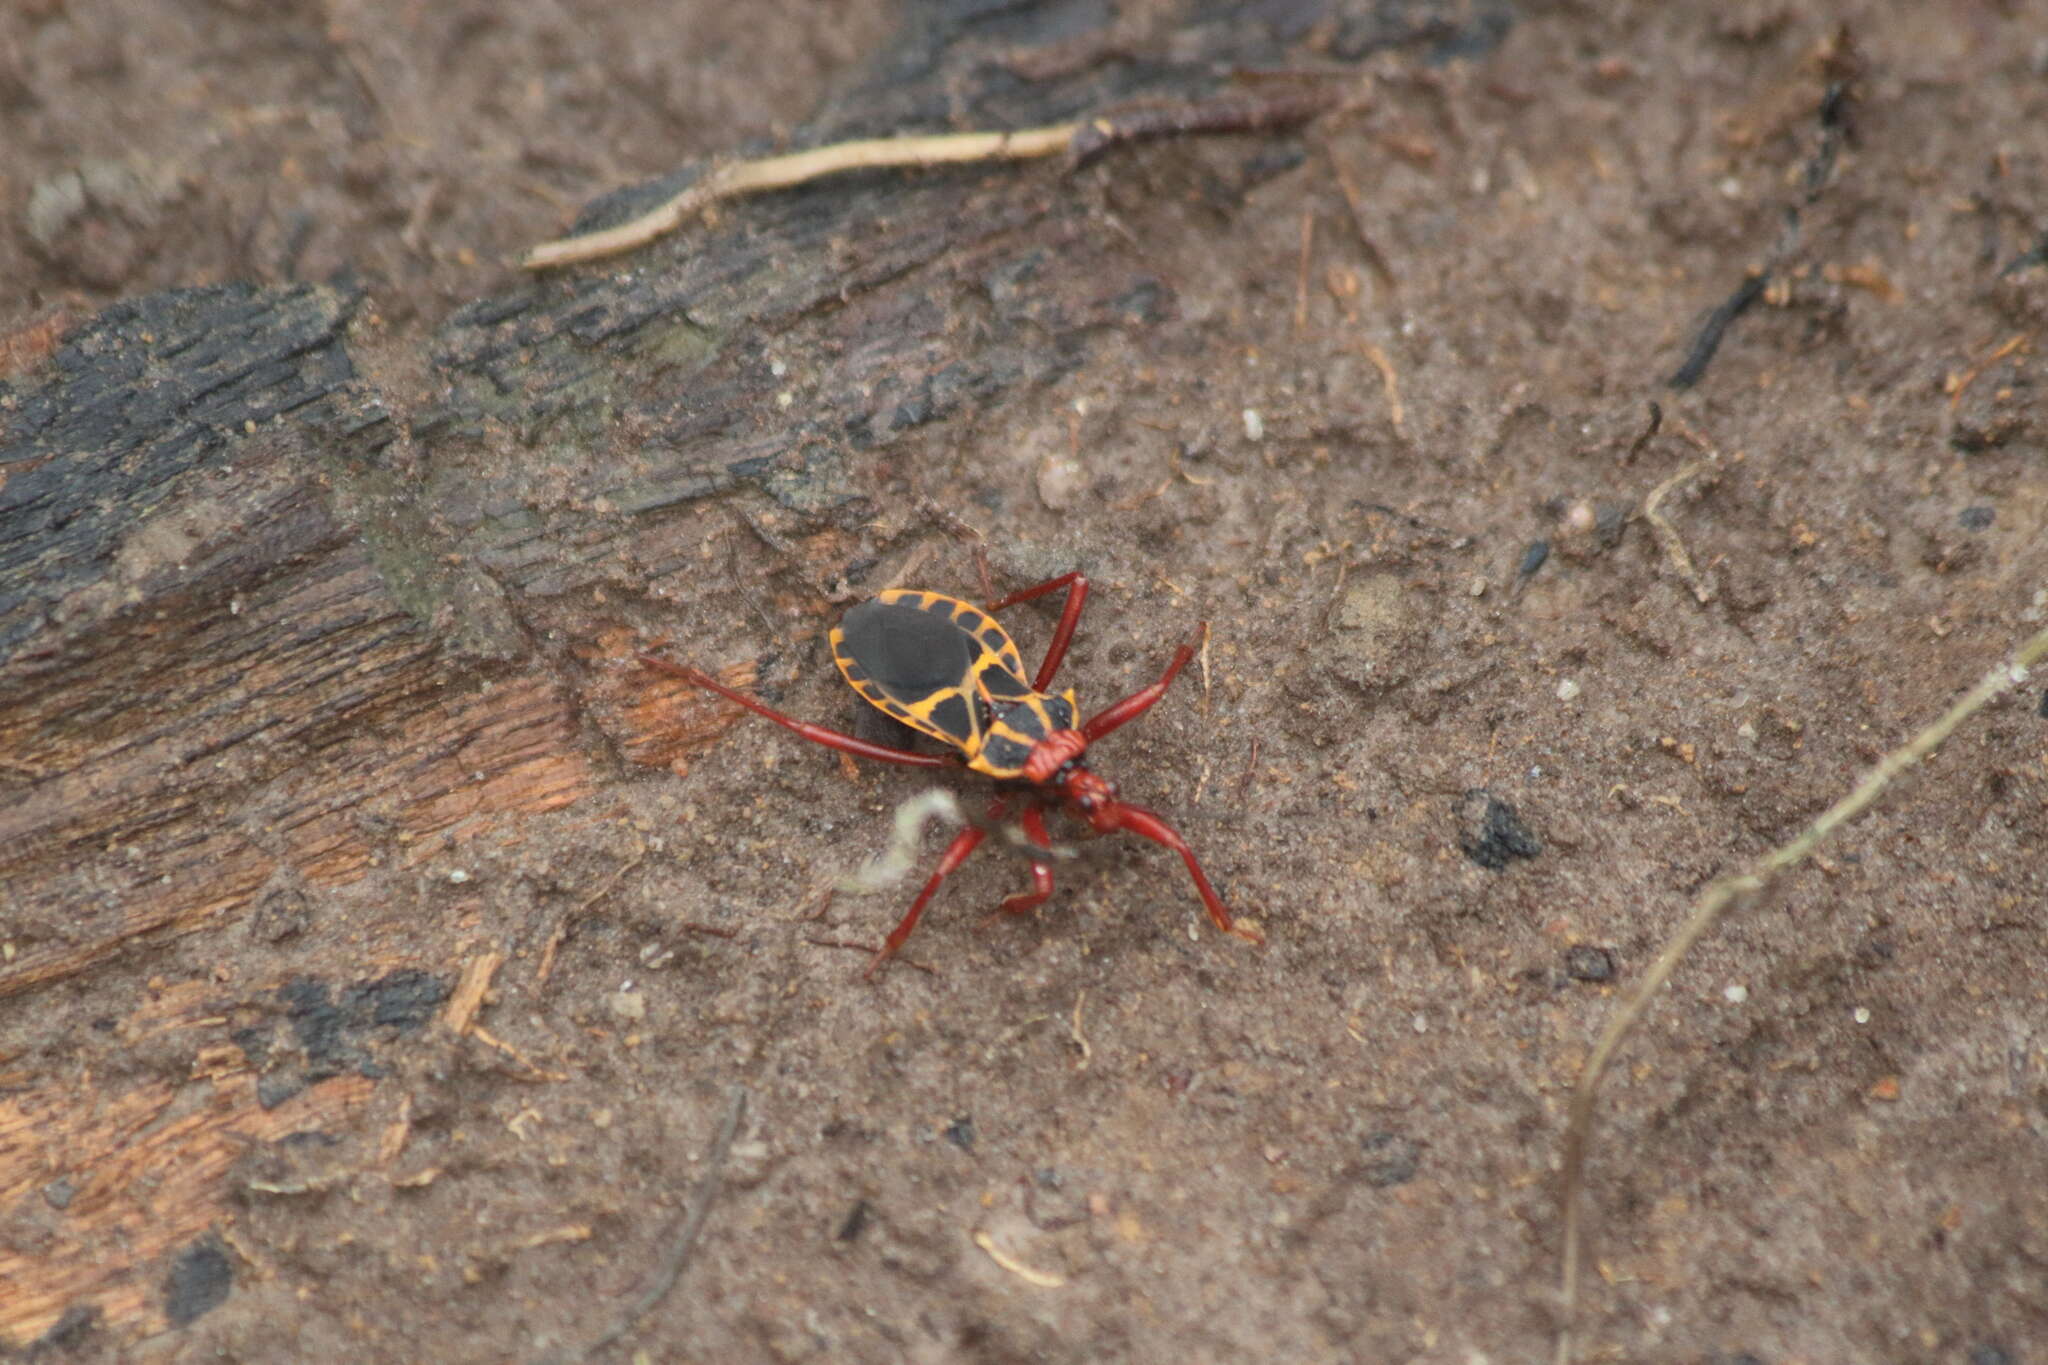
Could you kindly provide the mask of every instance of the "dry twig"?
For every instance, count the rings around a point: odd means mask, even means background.
[[[1061,1288],[1067,1283],[1065,1277],[1059,1273],[1039,1270],[1005,1253],[985,1230],[977,1230],[973,1235],[974,1243],[1000,1267],[1028,1283],[1041,1288]]]
[[[1305,122],[1337,103],[1328,90],[1311,90],[1266,98],[1227,97],[1189,104],[1100,115],[1073,122],[1015,131],[914,135],[842,142],[773,157],[714,166],[690,186],[648,212],[614,227],[548,242],[530,249],[520,264],[528,270],[552,268],[617,254],[657,239],[718,202],[748,194],[794,187],[818,178],[850,171],[1025,160],[1067,153],[1077,165],[1118,144],[1169,136],[1227,132],[1255,132]]]
[[[1404,421],[1404,409],[1400,393],[1398,376],[1390,358],[1382,347],[1372,341],[1361,339],[1357,343],[1361,353],[1380,371],[1386,391],[1390,422],[1397,436],[1405,436]]]
[[[730,1104],[696,1188],[691,1195],[681,1223],[651,1284],[608,1329],[572,1358],[578,1361],[586,1360],[622,1338],[674,1288],[689,1260],[718,1193],[725,1164],[744,1117],[748,1096],[745,1086],[732,1087]]]
[[[878,945],[845,939],[808,937],[802,941],[814,946],[841,949],[858,952],[873,957],[880,951]],[[933,976],[940,974],[934,966],[898,953],[887,959],[892,962],[898,962]]]
[[[1617,1051],[1639,1024],[1651,1001],[1689,951],[1735,905],[1765,889],[1778,874],[1804,861],[1823,840],[1870,805],[1895,778],[1934,749],[1971,715],[2027,678],[2029,669],[2048,655],[2048,629],[2027,640],[1930,725],[1879,761],[1848,794],[1831,806],[1792,840],[1760,858],[1748,870],[1717,879],[1703,890],[1690,914],[1623,1002],[1611,1014],[1575,1087],[1562,1155],[1561,1192],[1563,1231],[1560,1326],[1555,1359],[1558,1365],[1570,1365],[1573,1357],[1572,1318],[1577,1305],[1584,1220],[1581,1205],[1595,1109],[1602,1080]]]
[[[1712,600],[1713,591],[1698,572],[1677,530],[1659,508],[1663,499],[1678,487],[1710,466],[1711,461],[1703,459],[1690,462],[1654,488],[1644,502],[1642,515],[1656,533],[1674,569],[1687,583],[1699,603],[1703,605]]]

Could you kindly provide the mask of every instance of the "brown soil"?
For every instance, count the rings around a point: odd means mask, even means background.
[[[747,665],[791,713],[850,726],[855,706],[821,647],[837,604],[898,579],[970,595],[974,561],[920,498],[983,530],[1005,586],[1079,566],[1098,586],[1065,675],[1094,704],[1141,686],[1204,617],[1213,640],[1170,698],[1098,754],[1129,795],[1172,815],[1264,949],[1216,935],[1170,854],[1131,840],[1083,841],[1035,918],[984,922],[1025,868],[985,852],[952,882],[894,970],[864,984],[860,957],[816,940],[879,941],[911,888],[813,910],[821,887],[874,852],[919,773],[861,769],[761,723],[720,715],[664,768],[593,763],[590,795],[325,890],[264,898],[216,932],[143,942],[0,1008],[0,1344],[68,1359],[511,1360],[575,1351],[620,1317],[657,1273],[737,1085],[750,1102],[691,1263],[612,1357],[712,1361],[1524,1361],[1547,1357],[1555,1327],[1561,1115],[1593,1034],[1707,881],[1790,837],[2048,612],[2048,475],[2038,374],[2048,269],[2024,260],[2048,221],[2048,58],[2039,9],[1787,3],[1707,19],[1682,6],[1508,14],[1464,57],[1416,43],[1362,60],[1373,103],[1295,136],[1193,139],[1119,150],[1083,171],[1004,169],[1087,205],[1089,259],[1156,283],[1158,317],[1094,336],[1084,365],[955,411],[843,466],[867,511],[832,521],[740,489],[672,513],[687,568],[632,607],[578,590],[518,602],[532,639],[583,638],[617,614],[705,666]],[[1813,863],[1701,945],[1612,1077],[1589,1195],[1595,1230],[1581,1347],[1586,1360],[2025,1362],[2048,1350],[2047,698],[2033,681],[1977,719]],[[62,329],[114,301],[181,284],[358,277],[369,290],[353,360],[401,415],[439,398],[429,339],[457,307],[514,285],[507,260],[603,191],[783,135],[875,69],[898,30],[882,6],[259,5],[36,0],[0,14],[0,373],[34,364]],[[1670,387],[1709,313],[1765,264],[1773,274],[1689,388]],[[1174,16],[1134,7],[1106,55],[1167,51]],[[1292,40],[1298,64],[1336,64],[1355,6]],[[1690,468],[1660,501],[1691,571],[1642,514],[1650,493]],[[829,385],[829,355],[793,356],[792,389]],[[1041,648],[1053,613],[1021,608],[1014,628]],[[630,748],[601,704],[588,742]],[[606,696],[673,695],[625,671]]]

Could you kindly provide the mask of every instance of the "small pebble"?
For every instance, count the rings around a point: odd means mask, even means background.
[[[1559,701],[1569,702],[1577,698],[1581,690],[1580,685],[1576,680],[1566,679],[1559,682],[1556,689],[1556,695]]]
[[[1247,439],[1255,442],[1263,440],[1265,430],[1262,415],[1255,409],[1246,408],[1243,412],[1244,431]]]
[[[1037,492],[1048,510],[1058,512],[1071,508],[1086,489],[1088,481],[1086,471],[1080,461],[1064,454],[1049,455],[1041,463],[1036,476]]]
[[[1581,944],[1568,948],[1564,955],[1565,972],[1571,979],[1587,982],[1603,982],[1612,980],[1615,974],[1615,964],[1611,952],[1598,946]]]
[[[1724,999],[1729,1003],[1738,1005],[1746,1002],[1749,994],[1746,986],[1737,984],[1726,987],[1723,993]]]
[[[1412,1139],[1392,1132],[1381,1131],[1370,1134],[1362,1140],[1363,1172],[1366,1182],[1374,1188],[1389,1188],[1408,1183],[1416,1176],[1423,1148]]]

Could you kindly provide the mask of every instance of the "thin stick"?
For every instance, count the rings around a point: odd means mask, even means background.
[[[1627,454],[1627,461],[1632,462],[1642,452],[1661,429],[1664,419],[1663,409],[1660,404],[1653,400],[1647,403],[1648,414],[1645,427],[1632,444]]]
[[[1686,390],[1699,383],[1731,325],[1766,293],[1773,277],[1779,274],[1799,248],[1802,237],[1802,211],[1814,204],[1830,183],[1847,132],[1848,82],[1836,79],[1824,91],[1817,113],[1821,133],[1803,169],[1801,195],[1784,209],[1781,229],[1764,265],[1753,269],[1730,295],[1705,318],[1683,363],[1667,382],[1671,389]]]
[[[2012,336],[1983,360],[1959,375],[1951,374],[1945,385],[1949,394],[1949,408],[1953,413],[1968,390],[1985,368],[2025,348],[2032,341],[2032,333],[2024,332]],[[4,365],[0,365],[0,370],[4,370]]]
[[[1082,1029],[1082,1012],[1087,990],[1083,989],[1077,995],[1070,1028],[1071,1037],[1078,1046],[1081,1056],[1076,1069],[1086,1069],[1092,1057],[1092,1048]]]
[[[1713,592],[1698,573],[1679,533],[1660,509],[1663,499],[1679,486],[1710,466],[1709,460],[1696,460],[1689,463],[1658,485],[1646,498],[1642,514],[1657,534],[1673,567],[1687,583],[1699,603],[1703,605],[1712,600]]]
[[[1364,355],[1380,371],[1388,400],[1390,421],[1397,435],[1405,437],[1404,424],[1404,408],[1401,398],[1397,373],[1390,359],[1382,347],[1370,340],[1360,339],[1357,344]]]
[[[1736,320],[1764,295],[1769,279],[1768,271],[1758,270],[1745,276],[1743,282],[1719,305],[1711,311],[1700,327],[1686,358],[1666,383],[1670,388],[1683,390],[1693,387],[1704,374],[1714,357],[1726,333]]]
[[[1256,766],[1259,756],[1260,738],[1257,734],[1252,739],[1247,763],[1238,783],[1235,803],[1241,806],[1245,803],[1254,780]]]
[[[756,192],[793,187],[824,176],[862,169],[916,168],[967,162],[1021,160],[1057,154],[1069,148],[1082,124],[1068,123],[1012,132],[921,135],[848,141],[774,157],[714,166],[689,187],[640,216],[605,230],[550,241],[531,248],[520,264],[528,270],[545,269],[613,255],[648,243],[679,227],[687,218],[722,200]]]
[[[751,193],[794,187],[821,177],[855,170],[921,168],[964,163],[1020,161],[1067,153],[1077,165],[1120,143],[1180,135],[1260,131],[1305,122],[1335,105],[1337,97],[1326,90],[1259,99],[1230,98],[1095,116],[1077,121],[1016,131],[913,135],[842,142],[779,156],[714,166],[687,188],[642,215],[611,228],[547,242],[530,249],[520,264],[528,270],[540,270],[610,256],[648,243],[679,227],[686,219],[723,200]]]
[[[730,1105],[707,1161],[705,1170],[691,1196],[681,1224],[669,1246],[652,1283],[611,1327],[575,1356],[576,1361],[586,1360],[627,1335],[647,1313],[660,1303],[675,1286],[687,1264],[719,1190],[723,1168],[744,1117],[748,1096],[745,1086],[733,1086]]]
[[[2027,678],[2029,668],[2048,654],[2048,629],[2022,643],[2009,659],[1994,667],[1938,720],[1877,762],[1855,787],[1792,840],[1761,858],[1747,871],[1718,879],[1702,891],[1691,914],[1667,943],[1642,979],[1611,1015],[1575,1087],[1562,1157],[1563,1246],[1560,1326],[1555,1359],[1558,1365],[1572,1365],[1572,1320],[1577,1305],[1583,1221],[1581,1205],[1595,1109],[1601,1082],[1617,1051],[1636,1028],[1654,996],[1698,940],[1715,927],[1732,906],[1766,888],[1777,874],[1801,862],[1827,837],[1870,805],[1891,781],[1929,753],[1978,710]]]
[[[1320,144],[1345,201],[1352,221],[1354,233],[1370,267],[1385,293],[1390,296],[1397,292],[1397,282],[1390,264],[1373,239],[1369,226],[1369,216],[1364,195],[1328,140],[1324,139]]]
[[[1067,1283],[1065,1276],[1056,1272],[1038,1270],[1005,1253],[985,1230],[976,1230],[971,1238],[997,1265],[1026,1282],[1041,1288],[1062,1288]]]
[[[550,1071],[538,1065],[517,1047],[498,1038],[483,1026],[472,1022],[467,1029],[467,1036],[473,1037],[483,1044],[513,1059],[525,1071],[514,1074],[517,1079],[532,1082],[560,1082],[569,1079],[565,1073]]]
[[[1313,256],[1314,217],[1313,211],[1304,211],[1301,223],[1296,302],[1292,328],[1297,336],[1306,329],[1308,320],[1310,269]]]
[[[832,939],[808,937],[803,941],[814,946],[856,951],[872,957],[878,950],[879,945],[837,938]],[[935,967],[898,953],[887,960],[906,965],[936,977],[939,973]]]

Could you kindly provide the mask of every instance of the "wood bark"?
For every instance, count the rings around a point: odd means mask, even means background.
[[[456,312],[427,345],[434,399],[404,403],[363,377],[355,353],[379,342],[348,285],[226,286],[153,295],[112,307],[20,364],[0,388],[0,868],[7,894],[0,999],[70,976],[147,934],[203,930],[269,896],[350,882],[383,863],[409,864],[519,815],[575,803],[622,757],[661,762],[704,731],[655,684],[635,706],[607,685],[632,643],[621,621],[557,608],[593,588],[647,600],[690,591],[699,546],[681,538],[679,511],[733,489],[753,490],[813,532],[853,525],[867,509],[849,464],[927,425],[1077,370],[1105,332],[1147,327],[1172,309],[1173,288],[1091,218],[1090,190],[1053,167],[999,167],[830,181],[738,207],[614,267],[531,279]],[[1212,91],[1218,61],[1270,58],[1271,37],[1226,26],[1194,31],[1196,56],[1167,68],[1093,67],[1027,84],[1005,65],[968,104],[1008,123]],[[880,80],[805,135],[812,142],[892,121],[943,127],[947,73],[988,53],[926,40],[919,80]],[[585,220],[608,223],[670,194],[690,173],[601,202]],[[1209,192],[1233,198],[1292,163],[1284,143]]]
[[[135,298],[71,327],[23,332],[0,352],[0,1009],[30,1010],[38,993],[174,935],[213,935],[250,917],[290,923],[307,899],[589,797],[631,764],[672,762],[725,724],[724,712],[631,666],[664,601],[698,592],[704,564],[692,505],[733,494],[803,533],[810,562],[851,564],[870,505],[854,468],[918,430],[1085,367],[1101,338],[1168,317],[1175,289],[1099,221],[1098,183],[1049,165],[852,176],[734,206],[620,262],[519,281],[454,313],[416,355],[386,339],[354,284],[224,285]],[[60,1341],[93,1313],[145,1327],[178,1320],[137,1269],[180,1246],[201,1283],[240,1146],[330,1122],[363,1100],[370,1083],[344,1066],[289,1094],[261,1094],[249,1056],[220,1056],[209,1102],[165,1124],[175,1086],[103,1091],[91,1077],[50,1080],[48,1042],[18,1029],[0,1059],[0,1203],[44,1193],[62,1230],[0,1256],[0,1342]],[[1282,34],[1227,18],[1176,36],[1172,63],[1117,60],[1110,35],[1039,35],[1027,10],[998,46],[979,36],[972,15],[924,17],[874,74],[797,138],[800,145],[908,128],[1028,126],[1118,104],[1213,94],[1225,69],[1281,60]],[[1300,158],[1295,142],[1260,138],[1203,191],[1227,203]],[[213,1017],[209,999],[186,992],[142,1004],[116,1025],[138,1034]],[[1339,30],[1340,58],[1447,32],[1421,14],[1394,28]],[[620,220],[688,183],[692,170],[594,205],[589,225]],[[93,1174],[57,1189],[56,1165]]]

